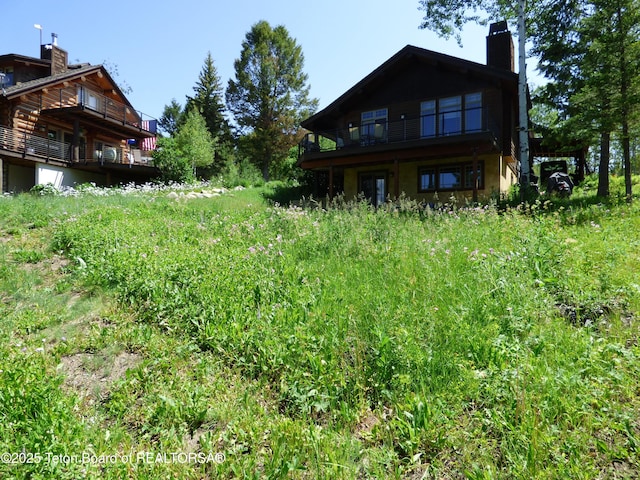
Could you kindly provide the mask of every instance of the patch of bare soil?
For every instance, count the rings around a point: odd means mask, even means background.
[[[124,376],[127,370],[134,368],[142,361],[142,355],[124,352],[114,356],[98,352],[96,353],[82,353],[63,357],[61,363],[61,369],[65,376],[63,386],[78,393],[84,399],[90,403],[99,402],[106,398],[113,383]]]

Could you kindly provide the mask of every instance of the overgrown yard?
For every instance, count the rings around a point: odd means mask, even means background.
[[[330,209],[285,208],[266,204],[262,190],[250,189],[210,198],[171,198],[164,192],[71,197],[24,195],[0,200],[0,478],[409,478],[554,478],[637,478],[640,474],[640,236],[640,210],[637,204],[540,204],[513,210],[490,208],[422,210],[406,201],[400,209],[374,210],[361,203]]]

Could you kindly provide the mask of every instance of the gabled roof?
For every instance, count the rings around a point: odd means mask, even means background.
[[[410,63],[421,62],[443,66],[465,73],[473,72],[474,75],[505,82],[517,88],[517,74],[507,70],[470,61],[414,46],[407,45],[325,108],[302,122],[302,126],[306,128],[314,123],[317,119],[338,111],[346,103],[390,73]]]
[[[58,84],[65,81],[71,81],[79,79],[84,76],[101,72],[124,103],[133,108],[129,101],[108,72],[102,65],[92,65],[85,64],[78,66],[72,66],[65,71],[60,73],[32,80],[4,88],[4,91],[0,92],[0,96],[3,96],[10,100],[19,96],[37,91],[50,86]]]

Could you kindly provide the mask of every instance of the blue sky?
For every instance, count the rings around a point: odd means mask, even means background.
[[[51,32],[58,34],[58,45],[69,53],[69,62],[108,63],[117,67],[116,81],[127,84],[132,90],[128,97],[135,108],[152,117],[159,118],[165,106],[175,99],[184,106],[186,95],[191,95],[206,56],[210,50],[223,85],[234,77],[233,62],[240,54],[242,42],[253,24],[264,19],[273,26],[283,25],[302,48],[312,96],[319,99],[320,109],[326,106],[407,44],[429,49],[480,63],[486,62],[485,43],[488,27],[469,25],[464,29],[462,49],[453,39],[446,41],[431,32],[418,29],[423,17],[418,0],[326,0],[319,2],[284,0],[159,0],[154,2],[131,0],[112,0],[98,3],[75,0],[62,0],[54,4],[40,0],[20,1],[0,0],[4,22],[0,34],[0,54],[11,53],[39,57],[40,32],[33,24],[42,25],[42,43],[51,43]],[[535,61],[528,60],[527,69],[534,74]]]

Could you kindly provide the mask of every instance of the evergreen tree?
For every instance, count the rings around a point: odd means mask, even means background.
[[[609,196],[609,171],[611,138],[613,134],[620,139],[625,173],[627,199],[631,200],[631,169],[630,132],[637,123],[639,93],[640,55],[640,14],[637,0],[568,0],[563,2],[553,3],[538,11],[534,23],[536,27],[534,52],[540,56],[539,67],[546,77],[552,80],[545,88],[544,98],[561,112],[558,123],[554,126],[556,135],[563,136],[571,135],[594,144],[598,137],[600,146],[600,158],[598,196]]]
[[[231,130],[228,122],[225,116],[225,109],[223,88],[210,52],[208,52],[204,65],[199,75],[197,83],[193,88],[195,95],[187,98],[186,110],[188,111],[194,108],[201,114],[212,137],[225,142],[231,142]]]
[[[241,143],[242,149],[255,164],[259,165],[265,180],[269,180],[271,164],[285,160],[290,147],[296,144],[301,136],[299,125],[303,118],[311,114],[317,107],[317,100],[309,98],[308,76],[303,73],[304,57],[301,48],[282,25],[272,28],[267,21],[260,21],[247,33],[240,56],[234,63],[236,78],[229,81],[226,94],[227,106],[234,116],[235,121],[244,137]]]
[[[181,124],[183,115],[183,110],[180,104],[173,98],[169,105],[165,105],[162,115],[158,122],[159,128],[168,135],[172,137],[176,134]]]

